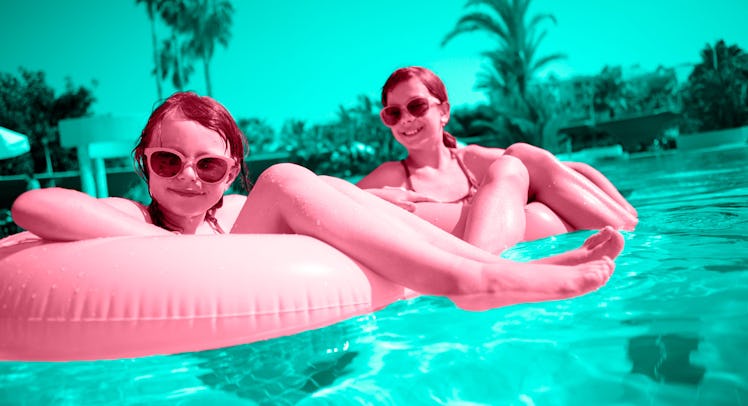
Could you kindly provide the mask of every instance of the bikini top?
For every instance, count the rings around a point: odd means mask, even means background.
[[[163,220],[163,216],[160,210],[153,201],[147,208],[148,213],[150,216],[154,225],[176,233],[180,234],[182,233],[178,231],[172,230],[165,225]],[[205,220],[211,228],[215,234],[225,234],[225,232],[218,222],[214,215],[207,215]]]
[[[466,195],[453,201],[445,202],[440,203],[452,203],[469,202],[478,190],[478,182],[474,176],[465,165],[460,156],[456,153],[454,149],[449,149],[451,155],[456,161],[468,180],[469,185],[469,189]],[[404,159],[400,161],[400,162],[404,169],[406,177],[407,187],[410,190],[416,192],[412,184],[410,171]]]

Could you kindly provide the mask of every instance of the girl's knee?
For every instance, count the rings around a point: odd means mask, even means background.
[[[261,173],[256,183],[259,183],[265,181],[271,181],[292,180],[296,178],[312,175],[315,175],[304,167],[291,163],[279,163],[271,166]]]
[[[504,181],[511,180],[522,183],[529,183],[529,174],[527,169],[523,163],[516,157],[504,155],[493,162],[489,167],[487,171],[484,183],[494,181]]]
[[[258,189],[262,190],[269,189],[293,189],[300,185],[312,183],[308,180],[312,177],[316,178],[315,174],[304,167],[291,163],[280,163],[271,166],[261,173],[253,186],[253,190]]]
[[[536,165],[548,166],[552,162],[556,160],[555,156],[548,151],[532,145],[524,143],[515,143],[507,148],[505,151],[505,155],[516,157],[529,167]]]
[[[350,184],[350,183],[343,179],[332,176],[324,175],[318,175],[317,177],[322,181],[327,184],[335,186],[336,185],[346,184]]]

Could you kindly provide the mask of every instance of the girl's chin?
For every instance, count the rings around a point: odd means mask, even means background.
[[[438,141],[428,138],[424,137],[420,137],[418,138],[407,138],[400,141],[401,145],[402,145],[408,149],[419,148],[430,146],[434,144],[438,143]]]
[[[213,205],[209,205],[203,201],[201,205],[197,202],[194,202],[194,204],[185,204],[182,202],[174,202],[170,204],[166,205],[160,202],[161,208],[168,211],[172,214],[178,216],[187,218],[188,217],[195,217],[204,215]]]

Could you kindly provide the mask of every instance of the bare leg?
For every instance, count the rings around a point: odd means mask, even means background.
[[[522,241],[530,241],[548,237],[554,235],[563,234],[575,230],[572,226],[567,223],[548,207],[541,202],[533,201],[525,205],[526,222],[525,233]]]
[[[499,253],[521,241],[525,235],[526,223],[525,206],[528,200],[529,179],[527,170],[521,162],[514,157],[502,156],[491,164],[471,204],[463,237],[464,240],[478,247],[494,253]]]
[[[379,211],[382,216],[391,217],[386,222],[403,222],[419,233],[431,244],[460,256],[482,262],[492,262],[497,260],[497,256],[456,238],[445,232],[433,232],[434,227],[412,214],[369,193],[360,193],[360,189],[354,185],[341,179],[333,177],[320,176],[320,179],[363,206]],[[618,256],[623,248],[623,237],[611,228],[607,227],[600,232],[588,238],[581,247],[561,254],[529,262],[536,263],[568,265],[575,265],[605,257],[614,258]],[[528,214],[528,222],[534,216]],[[549,210],[546,206],[545,210]]]
[[[497,258],[489,262],[466,258],[431,242],[452,238],[456,244],[462,244],[457,238],[425,222],[417,229],[374,208],[363,205],[333,187],[306,169],[290,164],[271,166],[258,180],[231,232],[238,233],[294,233],[312,236],[328,243],[389,280],[425,294],[470,297],[469,307],[474,309],[529,301],[554,300],[577,296],[599,288],[608,280],[614,268],[612,261],[607,258],[572,266],[520,263]]]
[[[595,272],[589,269],[585,276],[580,278],[568,273],[564,274],[559,273],[549,274],[536,269],[525,272],[507,272],[497,276],[506,284],[499,294],[492,295],[480,294],[454,295],[449,297],[458,307],[468,310],[478,311],[520,303],[554,300],[559,291],[573,292],[581,290],[590,292],[598,289],[597,284],[599,279],[608,279],[604,266],[600,266]],[[588,264],[607,264],[612,267],[614,266],[612,259],[605,257],[601,260],[594,261]]]
[[[623,249],[624,245],[624,237],[610,226],[607,226],[599,232],[593,235],[586,240],[580,248],[550,257],[541,259],[533,262],[538,263],[565,265],[573,265],[585,262],[595,257],[595,259],[604,257],[613,258],[617,257]]]
[[[562,162],[563,164],[581,174],[587,178],[612,198],[634,216],[636,217],[638,214],[636,210],[621,194],[608,178],[596,169],[588,164],[580,162]]]
[[[506,149],[505,154],[519,158],[528,170],[530,182],[529,188],[531,197],[545,204],[566,221],[577,229],[598,229],[608,225],[618,228],[630,230],[634,228],[638,221],[631,212],[589,179],[563,164],[549,152],[527,144],[517,143]]]

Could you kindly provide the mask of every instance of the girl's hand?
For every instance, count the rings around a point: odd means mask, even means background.
[[[434,202],[438,203],[439,201],[427,196],[414,191],[408,190],[402,187],[396,187],[386,186],[382,188],[372,189],[365,189],[366,191],[375,195],[410,212],[415,211],[415,203],[426,202]]]

